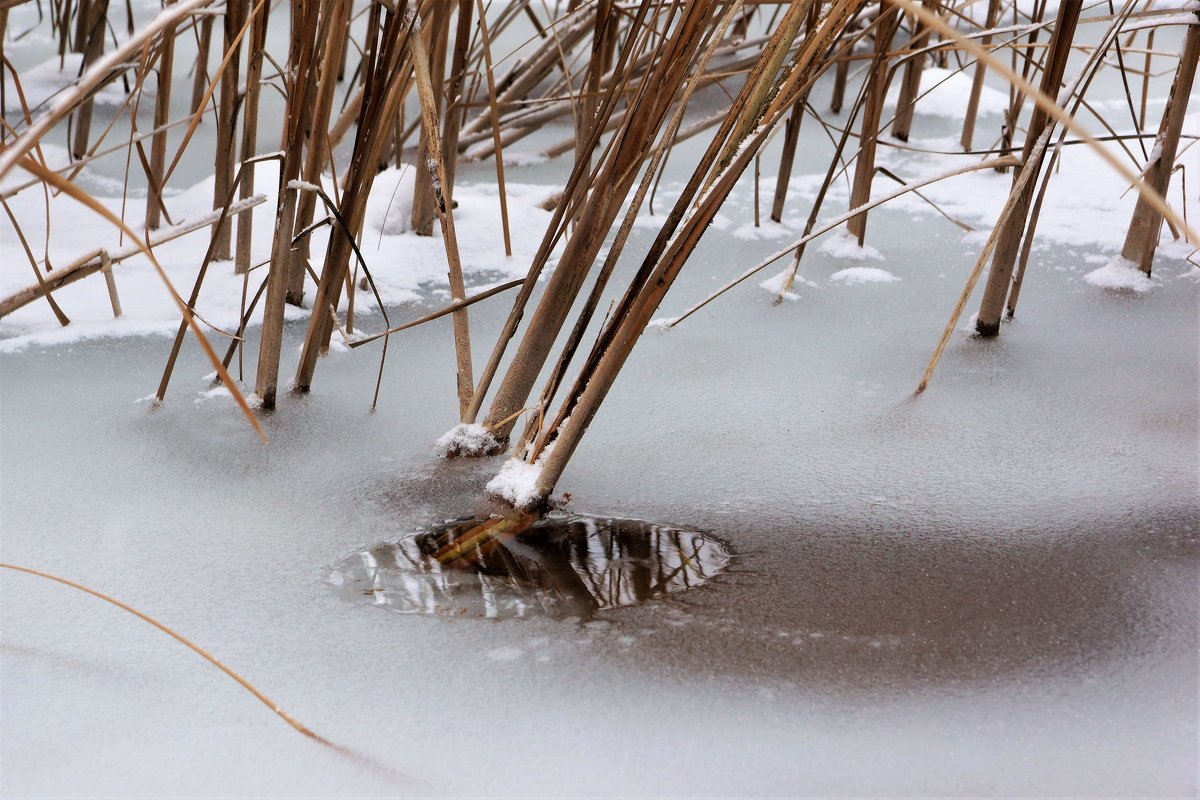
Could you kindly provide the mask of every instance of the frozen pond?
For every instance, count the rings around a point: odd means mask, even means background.
[[[132,616],[60,585],[6,572],[1,577],[2,792],[7,796],[744,795],[1180,796],[1197,792],[1198,659],[1200,286],[1181,246],[1163,246],[1149,292],[1106,292],[1083,277],[1108,262],[1133,202],[1089,189],[1096,163],[1075,149],[1064,158],[1062,192],[1076,192],[1077,207],[1051,197],[1016,318],[991,342],[956,333],[927,393],[912,393],[1012,176],[976,173],[929,195],[976,230],[966,233],[914,198],[872,214],[865,253],[832,237],[808,249],[794,299],[776,306],[759,283],[788,264],[770,268],[674,329],[643,337],[558,487],[573,496],[564,513],[627,520],[617,529],[685,534],[714,559],[686,590],[564,614],[490,614],[472,598],[466,614],[390,614],[396,575],[352,571],[417,546],[408,533],[489,511],[481,490],[502,459],[440,460],[433,443],[457,421],[451,327],[447,317],[392,338],[377,411],[370,412],[379,347],[331,351],[307,396],[285,395],[263,422],[271,444],[262,446],[225,393],[210,391],[207,362],[189,339],[163,408],[138,400],[156,388],[171,341],[156,333],[45,344],[30,318],[0,324],[0,546],[3,560],[60,574],[134,604],[208,649],[340,750],[301,737],[208,663]],[[659,313],[671,318],[791,239],[802,226],[827,149],[802,151],[784,224],[754,226],[749,180],[722,211]],[[599,556],[565,558],[575,577],[631,574],[648,562],[612,529],[574,520]],[[470,309],[476,364],[484,362],[510,304],[505,295]],[[445,290],[422,283],[413,300],[388,309],[394,323],[444,306]],[[561,162],[513,167],[511,180],[554,190]],[[613,285],[635,268],[656,229],[639,220]],[[932,145],[955,136],[953,120],[919,116],[916,139]],[[887,150],[880,161],[909,178],[932,166],[916,154]],[[306,320],[293,319],[285,331],[283,375],[291,375]],[[329,585],[333,575],[382,582],[352,602]],[[476,164],[459,177],[486,195],[491,169]],[[677,165],[659,193],[658,214],[683,178]],[[252,381],[258,329],[250,329],[246,377]],[[381,331],[382,318],[361,309],[362,330]],[[845,209],[844,185],[831,198],[831,215]],[[479,270],[470,286],[496,281],[496,271]],[[682,166],[698,139],[671,156]]]
[[[321,734],[369,758],[358,762],[299,737],[218,672],[141,622],[85,596],[25,576],[4,576],[4,780],[6,794],[439,793],[543,793],[1180,794],[1196,790],[1197,285],[1165,264],[1161,290],[1134,296],[1107,294],[1078,281],[1079,257],[1063,247],[1045,251],[1046,272],[1020,318],[995,342],[957,338],[931,390],[914,401],[911,393],[960,268],[937,265],[893,245],[890,264],[901,282],[845,286],[826,280],[838,264],[814,265],[805,301],[773,308],[762,291],[743,291],[712,307],[713,318],[644,341],[563,481],[573,507],[713,531],[740,553],[738,570],[679,599],[600,613],[592,622],[398,616],[346,603],[324,584],[327,569],[354,551],[457,514],[474,514],[497,461],[438,461],[431,443],[454,422],[449,325],[418,327],[390,356],[378,412],[367,412],[377,362],[360,350],[327,358],[312,396],[287,398],[265,422],[272,444],[260,446],[223,396],[207,396],[202,358],[190,347],[167,405],[153,413],[136,400],[154,385],[170,342],[151,336],[4,353],[2,360],[3,559],[64,574],[138,605],[207,647]],[[448,767],[447,744],[475,737],[469,761]],[[480,329],[500,325],[502,306],[480,306]],[[701,271],[687,288],[700,295],[710,283]]]

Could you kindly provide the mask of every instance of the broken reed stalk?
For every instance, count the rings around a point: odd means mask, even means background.
[[[48,275],[43,276],[40,270],[36,271],[37,282],[0,299],[0,319],[43,296],[51,296],[54,291],[91,275],[104,267],[101,256],[105,251],[98,249],[81,256],[69,264],[58,266]],[[216,214],[211,214],[197,220],[184,220],[174,227],[158,230],[155,235],[147,237],[146,242],[152,248],[180,237],[211,226]],[[255,195],[229,207],[227,214],[231,216],[243,214],[266,200],[266,195]],[[141,249],[135,244],[107,254],[113,264],[120,263],[141,253]],[[1,198],[0,203],[7,205]]]
[[[1,568],[31,575],[59,583],[105,601],[151,625],[190,649],[227,675],[295,730],[307,737],[329,744],[327,740],[317,734],[283,709],[249,681],[203,648],[153,617],[111,596],[81,584],[53,574],[10,563],[0,563]]]
[[[1198,19],[1188,26],[1175,75],[1163,114],[1149,164],[1144,168],[1145,181],[1156,194],[1165,198],[1176,155],[1191,92],[1200,58],[1200,9],[1194,9]],[[1146,200],[1145,195],[1139,195],[1120,256],[1146,274],[1150,274],[1164,216]]]

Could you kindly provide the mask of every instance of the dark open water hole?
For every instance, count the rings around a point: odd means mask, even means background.
[[[725,570],[734,556],[727,544],[705,533],[635,520],[552,512],[519,535],[502,534],[469,540],[465,535],[482,520],[474,518],[459,519],[359,550],[333,566],[327,578],[337,593],[352,603],[382,606],[399,613],[504,618],[545,615],[557,618],[576,617],[586,619],[606,609],[632,605],[700,586]]]

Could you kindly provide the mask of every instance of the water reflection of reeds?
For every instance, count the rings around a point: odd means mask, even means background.
[[[482,536],[478,535],[479,519],[460,520],[360,550],[333,567],[329,580],[343,596],[355,602],[386,606],[396,612],[506,618],[540,614],[556,617],[589,617],[602,610],[635,604],[702,585],[727,567],[732,554],[724,544],[705,534],[641,521],[558,514],[550,515],[518,534],[506,529]]]

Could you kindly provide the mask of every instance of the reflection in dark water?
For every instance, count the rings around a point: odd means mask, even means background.
[[[360,550],[333,566],[328,579],[340,594],[354,602],[385,606],[397,612],[499,618],[521,617],[534,614],[587,618],[604,609],[630,605],[702,585],[727,567],[732,556],[726,544],[697,532],[632,520],[552,513],[516,535],[511,530],[479,534],[481,519],[462,519]]]

